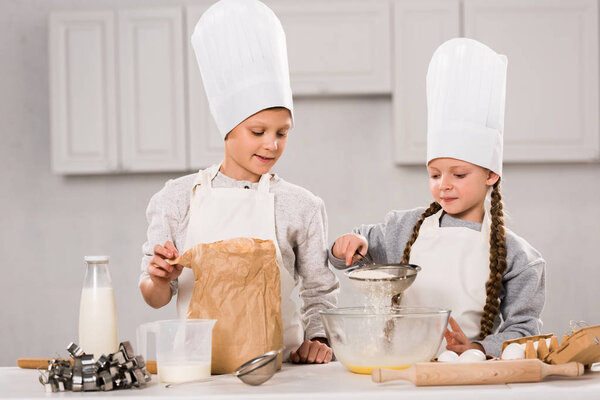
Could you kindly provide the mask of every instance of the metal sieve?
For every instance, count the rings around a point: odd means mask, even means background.
[[[247,384],[255,386],[260,385],[270,379],[275,373],[278,367],[278,356],[282,351],[284,349],[280,349],[267,352],[244,363],[232,374]],[[169,388],[192,383],[208,382],[230,375],[229,374],[221,375],[213,376],[202,379],[186,382],[167,384],[165,387]]]
[[[346,274],[356,289],[363,294],[372,299],[392,299],[392,305],[399,305],[402,293],[413,283],[421,269],[419,266],[410,264],[370,264],[369,266],[352,268],[347,270]]]

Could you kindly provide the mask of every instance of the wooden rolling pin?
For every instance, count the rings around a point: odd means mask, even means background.
[[[536,358],[528,360],[504,360],[467,363],[444,363],[438,362],[418,363],[405,370],[374,369],[372,373],[372,381],[379,383],[394,380],[408,380],[418,386],[489,384],[527,382],[537,382],[549,375],[576,376],[582,375],[584,371],[583,364],[575,362],[557,365],[546,364]]]
[[[19,358],[17,361],[17,366],[21,368],[30,369],[45,369],[48,367],[48,363],[53,359],[47,358]],[[151,360],[147,361],[145,367],[148,372],[152,374],[156,374],[157,370],[156,361]],[[72,358],[66,359],[61,359],[62,360],[68,360],[73,364]]]

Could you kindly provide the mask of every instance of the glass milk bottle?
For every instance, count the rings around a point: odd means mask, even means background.
[[[93,354],[96,360],[102,355],[108,355],[118,350],[118,333],[115,297],[108,268],[109,256],[85,256],[86,270],[81,297],[79,321],[79,345],[86,354]]]

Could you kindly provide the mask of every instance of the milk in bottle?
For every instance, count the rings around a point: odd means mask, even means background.
[[[79,321],[79,345],[86,354],[93,354],[96,360],[102,355],[106,355],[118,351],[118,333],[116,307],[114,293],[108,267],[109,256],[86,256],[85,261],[87,265],[81,297]]]

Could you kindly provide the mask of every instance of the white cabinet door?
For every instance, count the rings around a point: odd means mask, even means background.
[[[436,48],[448,39],[459,36],[459,0],[397,0],[394,4],[394,39],[394,73],[393,108],[395,148],[395,161],[400,164],[426,163],[426,142],[427,114],[425,85],[427,69],[432,55]]]
[[[186,33],[185,46],[187,58],[188,98],[188,120],[189,152],[190,168],[195,169],[204,168],[221,161],[224,154],[224,142],[211,115],[196,57],[191,42],[191,37],[197,22],[204,11],[214,2],[205,0],[203,3],[188,7],[186,11]]]
[[[504,144],[504,160],[524,162],[539,161],[581,161],[598,160],[600,156],[599,103],[599,53],[598,0],[466,0],[464,6],[465,36],[482,41],[498,52],[508,56],[508,68]]]
[[[264,1],[278,16],[286,33],[291,82],[294,95],[338,94],[368,94],[391,93],[390,53],[391,49],[391,8],[388,0],[369,1],[357,0],[276,0]]]
[[[50,14],[49,27],[50,113],[51,127],[52,167],[55,173],[98,173],[111,171],[117,168],[117,147],[114,46],[114,13],[94,10],[93,12],[59,12]]]
[[[182,11],[180,7],[167,8],[122,10],[118,12],[119,22],[119,59],[120,117],[123,171],[160,171],[183,170],[187,165],[185,150],[186,143],[184,109],[183,37]]]

